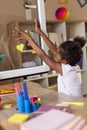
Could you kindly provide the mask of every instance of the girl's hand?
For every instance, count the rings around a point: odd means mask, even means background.
[[[24,40],[31,41],[32,39],[30,35],[30,34],[27,33],[22,31],[16,27],[15,28],[12,33],[14,33],[12,35],[16,37],[15,40]]]
[[[41,30],[40,25],[37,19],[35,19],[35,32],[39,34],[40,34]]]
[[[38,34],[42,33],[41,32],[40,25],[37,19],[34,20],[35,24],[35,29],[29,29],[29,31],[34,32]]]

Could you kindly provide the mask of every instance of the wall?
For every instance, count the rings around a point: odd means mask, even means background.
[[[80,19],[78,20],[82,19],[87,20],[87,3],[85,6],[81,7],[78,2],[77,0],[68,0],[68,4],[58,4],[58,1],[63,1],[63,2],[67,0],[46,0],[46,4],[45,2],[46,8],[46,18],[49,20],[54,20],[52,19],[56,20],[55,16],[55,12],[58,8],[63,6],[64,7],[65,7],[69,10],[70,14],[70,20],[75,19]],[[82,1],[83,4],[85,1],[85,0],[78,0],[81,2]]]
[[[6,25],[8,22],[16,19],[25,19],[25,10],[23,6],[23,0],[4,0],[0,2],[0,31],[1,29],[0,34],[1,36],[1,33],[5,31]],[[46,0],[45,4],[46,10],[46,19],[49,20],[56,20],[55,15],[55,13],[56,9],[62,6],[63,6],[69,9],[70,13],[70,19],[87,19],[87,12],[86,14],[87,8],[87,3],[82,9],[80,6],[77,1],[78,0],[68,0],[68,4],[67,5],[61,4],[63,5],[59,5],[58,2],[59,0],[50,0]],[[35,16],[34,9],[32,9],[33,15],[33,20]],[[35,2],[35,0],[31,0],[32,2],[33,5]],[[60,0],[61,1],[67,1],[65,0]],[[85,0],[83,0],[84,3]]]
[[[59,5],[58,2],[59,0],[50,0],[46,0],[45,4],[46,8],[46,18],[50,20],[51,20],[55,19],[55,13],[56,9],[62,6],[63,6],[69,9],[70,13],[71,14],[70,19],[87,19],[87,12],[86,14],[87,8],[87,3],[82,9],[80,6],[77,1],[77,0],[68,0],[68,4],[66,5],[63,4]],[[6,24],[8,22],[12,20],[19,19],[24,19],[25,17],[25,10],[23,6],[23,0],[4,0],[0,2],[0,24],[3,25],[1,24]],[[35,0],[31,0],[32,2],[33,5],[35,2]],[[67,1],[65,0],[60,0],[61,1]],[[33,13],[34,12],[33,10],[35,9],[32,9]],[[82,0],[79,0],[80,1]],[[84,1],[86,0],[83,0]]]

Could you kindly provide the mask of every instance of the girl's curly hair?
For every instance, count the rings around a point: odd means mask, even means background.
[[[75,37],[73,41],[69,40],[70,41],[66,41],[61,44],[60,43],[59,50],[59,54],[61,55],[62,59],[63,59],[67,60],[68,64],[70,64],[72,66],[76,65],[77,61],[78,63],[81,58],[82,54],[82,48],[85,44],[86,43],[86,39],[83,37],[78,36],[76,37]]]

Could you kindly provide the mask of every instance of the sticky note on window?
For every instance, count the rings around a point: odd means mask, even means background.
[[[24,48],[24,44],[20,43],[22,44],[17,45],[16,48],[18,51],[22,52]]]
[[[37,53],[33,50],[32,49],[32,54],[36,54]]]
[[[8,117],[8,121],[15,124],[19,124],[26,121],[28,119],[29,119],[30,116],[27,114],[15,114],[9,118]]]
[[[68,4],[68,0],[58,0],[58,4],[66,4],[67,5]]]

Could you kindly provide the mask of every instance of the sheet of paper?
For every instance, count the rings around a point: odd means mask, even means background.
[[[55,130],[66,123],[70,121],[76,117],[74,114],[69,113],[58,110],[53,109],[51,110],[50,110],[41,115],[26,122],[21,125],[21,130]]]

